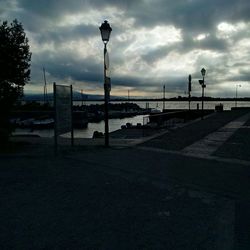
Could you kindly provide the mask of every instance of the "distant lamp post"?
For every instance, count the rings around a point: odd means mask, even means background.
[[[206,72],[205,68],[203,68],[202,67],[201,72],[203,79],[201,80],[199,80],[199,82],[202,88],[202,120],[204,116],[204,88],[206,88],[205,82],[204,78],[205,80],[205,76]]]
[[[191,108],[190,109],[191,97],[191,85],[192,77],[190,74],[188,77],[188,94],[189,108],[189,112]]]
[[[108,21],[105,20],[99,28],[101,33],[102,40],[104,44],[104,87],[105,111],[105,146],[109,146],[109,133],[108,108],[109,98],[111,86],[110,83],[110,78],[108,77],[107,76],[108,62],[106,62],[107,46],[107,42],[108,44],[109,40],[112,29],[109,24]]]
[[[165,108],[165,85],[163,85],[163,111],[161,112],[164,112]]]
[[[242,87],[241,86],[240,84],[236,84],[236,88],[235,97],[235,107],[237,107],[238,91],[238,87]]]
[[[83,109],[83,89],[81,89],[81,100],[82,104],[81,105]]]

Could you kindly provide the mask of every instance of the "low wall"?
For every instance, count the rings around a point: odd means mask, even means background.
[[[202,110],[174,110],[176,111],[170,110],[164,110],[164,112],[157,114],[153,114],[149,115],[149,119],[150,123],[155,123],[159,125],[160,125],[169,120],[174,119],[180,119],[184,121],[182,122],[185,122],[189,120],[193,120],[200,117],[207,115],[214,112],[214,110],[203,110],[203,113]]]

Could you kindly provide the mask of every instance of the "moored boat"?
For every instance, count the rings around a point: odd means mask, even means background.
[[[55,121],[54,120],[53,118],[45,118],[47,119],[35,120],[33,121],[32,126],[33,129],[46,129],[53,128],[54,126]]]

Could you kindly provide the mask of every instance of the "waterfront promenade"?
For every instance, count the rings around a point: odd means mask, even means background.
[[[11,152],[5,152],[0,157],[1,199],[0,214],[1,218],[0,231],[0,249],[7,249],[171,249],[221,249],[250,249],[250,114],[250,110],[243,109],[212,114],[203,120],[193,121],[178,128],[172,128],[147,137],[125,139],[111,138],[111,147],[105,149],[103,140],[81,139],[75,140],[75,147],[71,149],[69,141],[63,138],[57,157],[54,156],[53,139],[39,138],[14,138],[18,146]]]

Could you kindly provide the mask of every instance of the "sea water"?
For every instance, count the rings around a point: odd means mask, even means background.
[[[150,102],[142,101],[144,102],[133,102],[137,104],[142,108],[146,108],[146,104],[150,108],[154,108],[160,110],[162,110],[165,105],[165,109],[188,109],[189,105],[187,101],[180,102],[176,101],[166,101],[164,106],[163,102],[152,101]],[[138,115],[138,116],[126,118],[118,119],[109,119],[109,132],[112,132],[121,128],[121,126],[131,122],[134,126],[138,123],[144,124],[146,119],[146,115]],[[87,128],[79,129],[74,129],[74,138],[92,138],[94,131],[104,132],[104,121],[99,121],[101,122],[89,123]],[[204,109],[215,109],[215,106],[222,103],[224,110],[229,110],[237,105],[237,107],[250,107],[250,102],[238,101],[237,104],[233,101],[225,101],[221,102],[217,101],[212,101],[208,102],[204,102]],[[17,129],[15,134],[27,134],[38,135],[42,137],[54,137],[54,129],[39,130],[21,129]],[[195,101],[190,104],[191,109],[197,109],[197,104],[200,110],[202,105],[200,101]],[[74,105],[81,105],[82,102],[74,102]],[[95,104],[92,102],[87,102],[84,104],[88,105]],[[65,137],[70,137],[70,133],[63,135]],[[103,103],[102,101],[94,103],[100,104]]]

